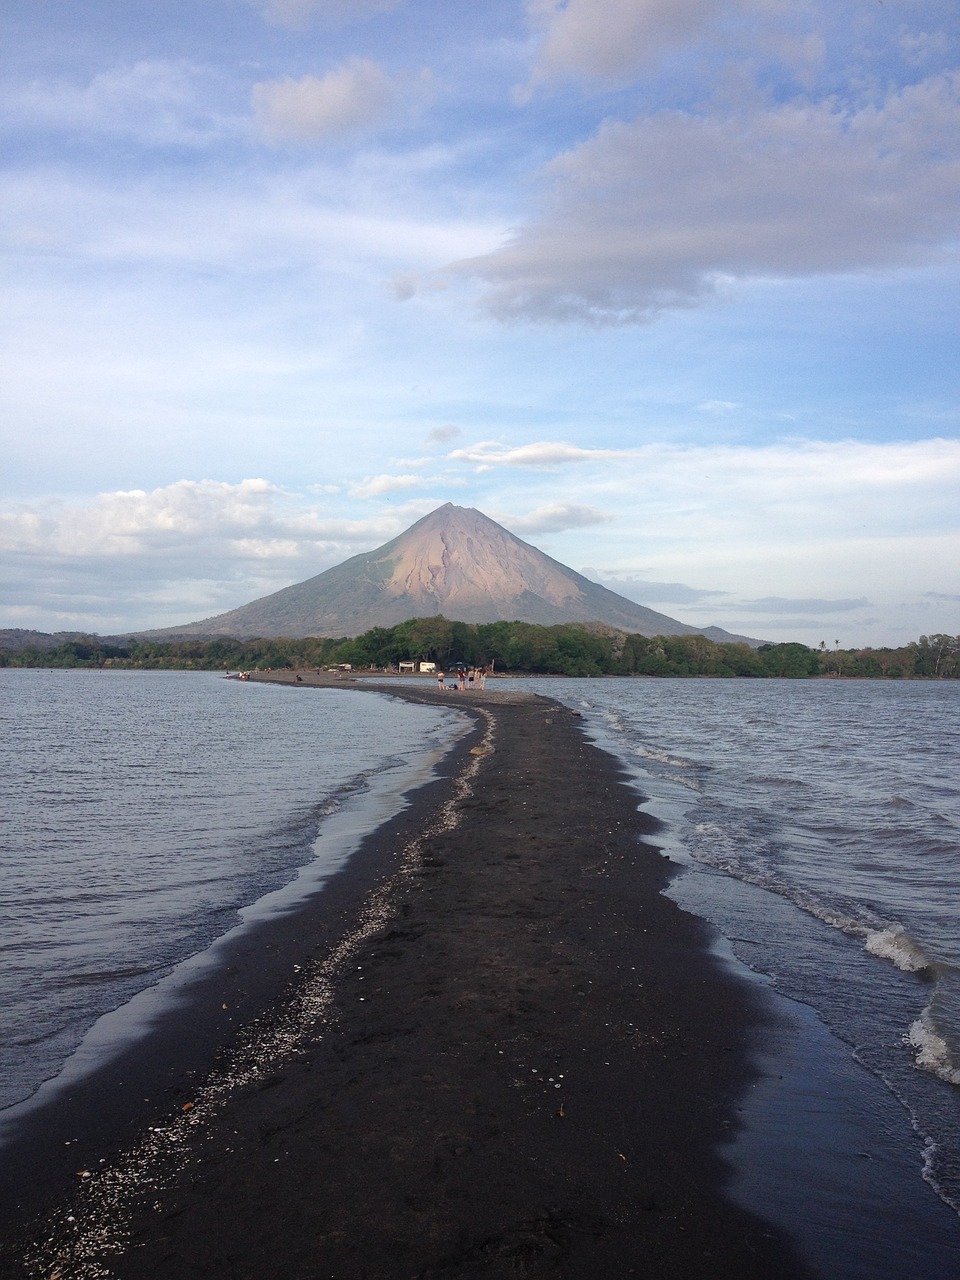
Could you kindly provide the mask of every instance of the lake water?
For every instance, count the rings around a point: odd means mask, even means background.
[[[19,1102],[60,1071],[102,1015],[116,1009],[260,909],[284,909],[296,895],[316,891],[369,830],[400,809],[403,791],[427,778],[430,764],[465,727],[465,719],[451,709],[412,705],[386,696],[343,690],[293,690],[197,673],[0,670],[0,767],[4,796],[0,817],[0,1108]]]
[[[773,1095],[744,1107],[747,1130],[735,1155],[744,1167],[740,1180],[745,1199],[780,1212],[791,1228],[835,1199],[838,1219],[876,1193],[877,1171],[885,1158],[912,1169],[956,1212],[960,1203],[960,682],[594,679],[517,681],[580,710],[592,738],[620,758],[652,813],[664,823],[655,840],[684,870],[668,891],[681,905],[716,924],[726,940],[725,947],[772,988],[791,998],[812,1053],[791,1068],[789,1045],[773,1070],[797,1073],[793,1083],[805,1123],[820,1109],[819,1161],[807,1151],[788,1151],[799,1117],[778,1115]],[[960,1274],[960,1253],[948,1272],[890,1263],[883,1219],[890,1207],[877,1204],[873,1241],[862,1240],[863,1272],[849,1261],[840,1269],[826,1221],[817,1225],[828,1275]],[[844,1145],[861,1141],[871,1125],[884,1129],[869,1152],[850,1149],[846,1188],[830,1187]],[[796,1195],[796,1168],[807,1162],[808,1187],[823,1186],[822,1197]],[[889,1100],[861,1087],[865,1071],[882,1082]],[[749,1187],[752,1163],[763,1168],[767,1188]],[[904,1193],[888,1189],[889,1198],[899,1205]],[[841,1221],[834,1225],[838,1237],[850,1229]],[[776,1165],[788,1172],[778,1185]],[[909,1234],[905,1216],[898,1235]]]

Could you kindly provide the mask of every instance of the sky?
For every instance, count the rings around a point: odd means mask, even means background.
[[[358,0],[0,0],[3,242],[0,512],[0,626],[109,633],[180,624],[231,609],[378,546],[445,501],[477,508],[563,563],[670,617],[765,639],[847,647],[895,645],[960,626],[960,12],[949,0]]]

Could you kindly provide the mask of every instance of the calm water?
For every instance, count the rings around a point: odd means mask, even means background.
[[[622,760],[664,826],[656,839],[686,870],[669,890],[682,905],[719,925],[736,955],[779,991],[807,1005],[848,1048],[846,1057],[881,1079],[909,1116],[916,1135],[915,1168],[953,1209],[960,1209],[960,691],[958,683],[597,679],[523,682],[582,711],[590,735]]]
[[[0,775],[5,795],[0,816],[0,1107],[10,1107],[57,1073],[101,1015],[122,1005],[237,924],[239,914],[287,884],[286,896],[316,889],[350,851],[357,838],[401,806],[401,791],[425,777],[429,759],[462,730],[462,719],[449,709],[414,706],[379,694],[278,688],[192,673],[0,670]]]

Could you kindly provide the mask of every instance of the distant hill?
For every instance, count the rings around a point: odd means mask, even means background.
[[[591,621],[644,636],[701,634],[715,641],[760,643],[713,627],[697,628],[633,602],[579,574],[521,540],[476,509],[446,504],[419,520],[401,535],[373,551],[362,553],[325,572],[220,615],[187,624],[137,634],[160,640],[186,637],[355,636],[376,627],[389,627],[411,618],[442,614],[449,619],[474,623],[517,620],[544,625]]]
[[[80,641],[88,637],[89,633],[73,632],[48,633],[18,628],[0,629],[0,649],[13,652],[28,649],[40,651],[51,650],[63,644]]]

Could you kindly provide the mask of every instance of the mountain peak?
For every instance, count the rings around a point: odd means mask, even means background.
[[[219,616],[150,634],[161,636],[345,636],[358,634],[377,626],[388,627],[410,618],[440,614],[450,619],[474,623],[517,620],[549,625],[570,622],[593,622],[646,635],[694,634],[701,630],[639,605],[591,581],[518,538],[481,511],[448,502],[430,512],[397,537],[373,551],[358,555],[314,577]]]

